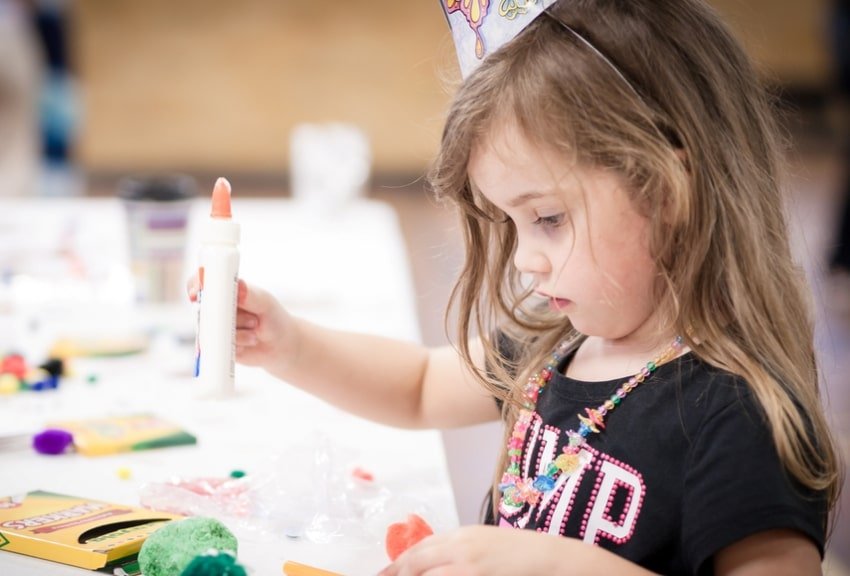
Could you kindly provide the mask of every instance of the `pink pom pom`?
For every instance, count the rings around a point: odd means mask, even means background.
[[[433,534],[433,530],[430,526],[423,518],[416,514],[409,514],[405,522],[399,522],[390,524],[387,530],[385,541],[385,546],[387,554],[391,561],[395,561],[401,554],[424,538]]]

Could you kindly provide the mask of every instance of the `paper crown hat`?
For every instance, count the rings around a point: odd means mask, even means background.
[[[465,79],[475,69],[486,56],[511,40],[531,22],[557,0],[498,0],[498,7],[495,11],[491,5],[494,0],[439,0],[451,28],[462,75]]]

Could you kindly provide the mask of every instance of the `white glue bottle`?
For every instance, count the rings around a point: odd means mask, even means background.
[[[198,307],[195,376],[199,378],[205,394],[216,396],[230,395],[234,392],[236,317],[237,306],[240,227],[231,218],[231,185],[225,178],[219,178],[215,184],[212,195],[212,205],[210,217],[201,227],[201,246],[199,262],[199,289],[197,297]]]

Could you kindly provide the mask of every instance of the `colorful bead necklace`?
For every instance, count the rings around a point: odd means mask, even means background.
[[[662,364],[677,356],[683,347],[683,338],[677,337],[668,348],[628,380],[597,408],[585,408],[586,415],[578,414],[580,425],[578,430],[567,430],[568,443],[554,461],[549,464],[545,472],[534,478],[522,478],[520,465],[526,433],[531,423],[532,415],[540,392],[552,378],[560,362],[569,349],[569,342],[561,342],[542,369],[529,378],[524,388],[525,404],[518,416],[507,445],[508,463],[498,488],[502,494],[502,505],[515,508],[526,503],[536,505],[541,496],[554,488],[557,477],[562,474],[570,475],[580,467],[579,454],[591,432],[599,434],[605,427],[604,419],[607,414],[615,409],[629,393],[647,378]]]

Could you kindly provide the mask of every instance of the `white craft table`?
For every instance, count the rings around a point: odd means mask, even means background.
[[[240,540],[239,559],[254,576],[279,575],[284,560],[292,560],[347,574],[374,574],[387,563],[382,542],[385,525],[415,511],[426,516],[436,530],[453,528],[458,523],[440,435],[433,431],[403,431],[378,425],[344,413],[256,369],[237,368],[237,395],[227,399],[203,399],[191,374],[194,309],[188,301],[153,305],[134,305],[127,263],[126,226],[121,204],[115,199],[89,198],[9,201],[0,202],[0,350],[23,349],[35,361],[58,335],[115,338],[144,333],[151,343],[143,353],[111,358],[79,358],[58,391],[0,396],[0,436],[40,431],[48,420],[107,416],[149,411],[179,423],[198,437],[198,445],[94,457],[71,454],[42,456],[27,448],[0,450],[0,497],[38,489],[135,506],[144,486],[174,478],[222,477],[237,469],[277,480],[280,497],[263,505],[267,517],[258,523],[249,518],[228,524]],[[332,210],[285,199],[233,199],[234,218],[242,224],[241,276],[272,291],[296,313],[328,325],[417,341],[419,333],[409,266],[396,215],[388,205],[359,198]],[[82,575],[91,572],[0,550],[0,574],[14,576]],[[339,498],[358,504],[364,486],[337,485],[322,474],[343,478],[354,465],[374,473],[375,481],[362,501],[378,506],[348,518],[336,510]],[[327,512],[329,524],[295,540],[281,534],[283,518],[314,519]],[[206,199],[193,206],[186,274],[197,251],[196,225],[207,209]],[[129,480],[118,477],[121,467],[132,472]],[[305,479],[315,483],[315,490],[305,488]]]

